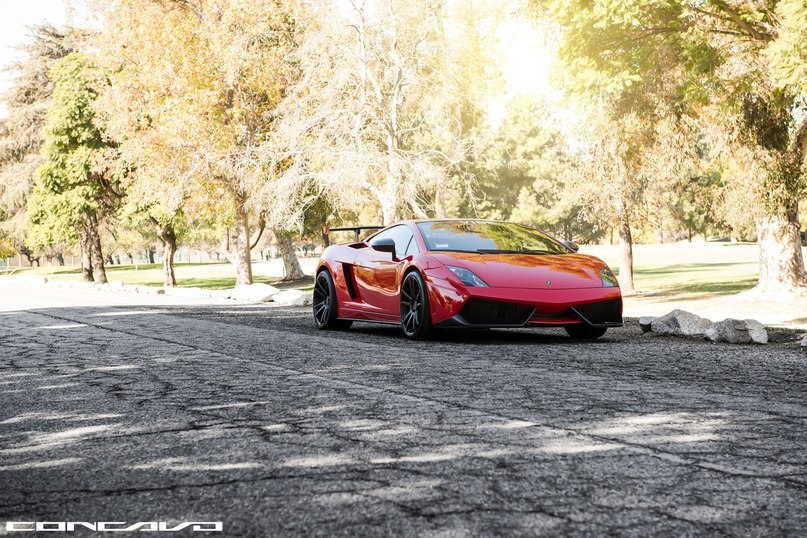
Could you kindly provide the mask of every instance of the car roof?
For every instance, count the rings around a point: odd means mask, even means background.
[[[508,223],[508,221],[505,221],[493,219],[467,218],[434,218],[430,219],[412,219],[404,220],[394,223],[397,224],[408,222],[418,224],[418,223],[441,222],[495,222]],[[391,226],[395,224],[389,225]]]

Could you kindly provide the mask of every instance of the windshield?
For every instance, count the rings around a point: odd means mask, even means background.
[[[541,232],[519,224],[490,221],[434,221],[417,223],[429,251],[454,251],[488,253],[566,254],[571,253],[566,247]]]

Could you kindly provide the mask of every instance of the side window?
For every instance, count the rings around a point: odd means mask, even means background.
[[[396,248],[396,258],[403,258],[407,255],[406,253],[413,236],[413,234],[407,225],[399,225],[388,230],[389,234],[387,237],[394,240]]]

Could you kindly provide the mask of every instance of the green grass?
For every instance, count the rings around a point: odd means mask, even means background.
[[[634,271],[634,283],[637,290],[668,296],[674,296],[681,300],[694,300],[740,293],[754,287],[758,278],[758,267],[756,263],[700,263],[646,267],[637,267]],[[619,269],[614,268],[617,275]]]
[[[233,288],[235,284],[234,268],[228,263],[188,263],[176,264],[175,271],[178,286],[185,287],[195,287],[214,290]],[[133,285],[162,286],[162,264],[148,264],[139,266],[129,265],[106,265],[107,277],[109,281],[121,280],[126,284]],[[55,267],[26,268],[10,272],[9,274],[22,275],[41,275],[54,280],[77,280],[81,278],[81,272],[79,267]],[[273,285],[281,289],[294,289],[313,290],[313,278],[309,277],[301,280],[286,282],[256,274],[254,279],[255,283],[264,283]]]
[[[635,288],[648,294],[675,297],[682,300],[691,300],[735,294],[753,287],[756,283],[758,275],[757,263],[729,263],[711,262],[709,263],[671,264],[647,266],[637,265],[634,275]],[[184,263],[176,265],[177,285],[184,287],[196,287],[208,289],[223,289],[235,287],[234,269],[228,262],[216,263]],[[106,266],[109,281],[122,280],[125,284],[162,286],[162,267],[158,264],[143,265],[116,265]],[[81,278],[79,267],[42,267],[15,271],[14,274],[30,274],[43,275],[55,280]],[[275,278],[256,275],[255,282],[266,283],[283,289],[294,288],[308,290],[313,289],[313,278],[292,282],[280,282]],[[618,274],[616,262],[611,265]]]

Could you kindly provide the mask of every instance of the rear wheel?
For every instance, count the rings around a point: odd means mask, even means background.
[[[327,270],[323,270],[316,277],[313,295],[313,315],[315,323],[318,329],[325,330],[332,330],[347,329],[352,325],[352,321],[338,319],[337,315],[335,286],[332,278],[330,274]]]
[[[604,335],[607,329],[600,327],[593,327],[586,325],[578,325],[565,327],[567,333],[572,339],[591,340],[596,339]]]
[[[431,321],[427,289],[422,277],[417,271],[412,271],[405,276],[401,286],[400,298],[401,326],[406,337],[415,340],[425,339],[429,337],[433,327]]]

